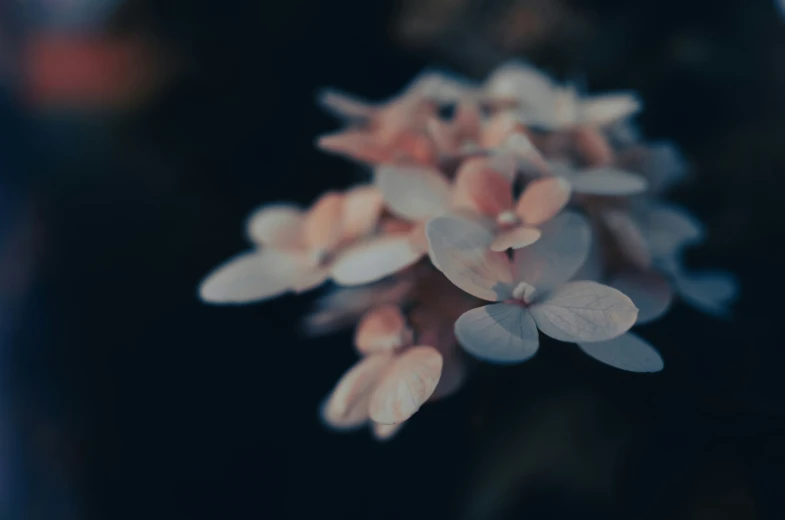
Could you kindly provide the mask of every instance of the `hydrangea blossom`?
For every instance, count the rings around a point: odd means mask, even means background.
[[[327,334],[355,324],[354,345],[360,360],[342,376],[324,401],[320,417],[331,430],[351,430],[367,425],[378,440],[390,439],[423,405],[458,391],[468,375],[467,354],[482,361],[519,364],[532,358],[540,346],[540,332],[555,340],[571,343],[596,360],[622,370],[653,373],[665,367],[658,350],[629,329],[663,317],[677,297],[701,311],[718,316],[727,315],[739,289],[733,275],[717,270],[693,271],[682,265],[683,250],[704,240],[706,234],[694,216],[664,200],[669,188],[685,178],[685,162],[672,144],[642,142],[632,119],[642,108],[635,94],[586,95],[572,85],[559,83],[526,63],[503,63],[484,83],[426,70],[400,94],[383,103],[369,103],[334,90],[323,90],[319,102],[345,123],[343,129],[317,139],[317,147],[367,166],[369,183],[322,195],[307,211],[289,203],[267,204],[251,214],[245,227],[253,249],[234,257],[209,274],[199,287],[202,300],[213,304],[236,304],[267,300],[290,292],[299,293],[330,283],[303,324],[309,335]]]

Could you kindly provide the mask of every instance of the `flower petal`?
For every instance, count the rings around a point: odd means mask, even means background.
[[[343,375],[323,405],[321,413],[323,419],[330,427],[344,429],[356,427],[365,423],[369,418],[369,407],[372,393],[380,381],[382,376],[391,365],[393,357],[385,354],[375,354],[364,358],[357,363]]]
[[[613,93],[589,97],[581,100],[580,106],[581,118],[584,122],[600,126],[604,126],[625,118],[629,117],[639,112],[642,108],[642,104],[639,98],[633,93]]]
[[[591,166],[605,166],[611,164],[614,158],[614,151],[607,138],[601,130],[592,126],[582,126],[572,130],[571,135],[573,146],[579,157],[587,164]]]
[[[393,151],[384,145],[376,136],[365,130],[343,130],[330,134],[324,135],[319,137],[316,144],[319,149],[326,152],[344,156],[357,161],[373,164],[388,162],[394,160]]]
[[[476,308],[465,313],[455,322],[455,333],[459,342],[467,352],[480,359],[496,363],[518,363],[528,360],[537,352],[539,344],[537,328],[531,315],[526,308],[515,304],[499,303]]]
[[[614,288],[590,281],[578,281],[567,283],[559,287],[530,307],[530,311],[539,329],[545,334],[557,340],[569,342],[592,342],[612,339],[626,332],[636,322],[638,311],[630,298]]]
[[[452,214],[430,220],[426,227],[431,259],[436,267],[441,270],[452,283],[469,294],[490,301],[498,301],[510,298],[512,291],[512,275],[508,258],[502,253],[494,252],[489,249],[494,237],[489,229],[473,221]]]
[[[675,284],[680,296],[688,303],[700,310],[714,316],[724,316],[729,312],[728,308],[737,298],[739,287],[737,279],[730,273],[722,271],[704,271],[690,274],[679,273],[674,278]]]
[[[323,251],[332,251],[340,241],[342,237],[343,218],[345,195],[334,192],[328,192],[323,195],[315,202],[306,215],[303,226],[303,238],[308,248]]]
[[[296,278],[298,258],[268,248],[242,253],[232,258],[209,273],[199,286],[199,296],[205,303],[220,304],[241,304],[262,301],[279,296],[290,290]]]
[[[253,211],[246,221],[246,232],[249,240],[258,245],[269,245],[281,250],[299,249],[303,247],[302,235],[303,213],[298,206],[288,203],[275,203],[262,206]]]
[[[585,353],[601,362],[619,369],[634,372],[657,372],[663,369],[664,363],[660,355],[654,347],[638,336],[632,333],[625,333],[618,337],[607,341],[587,343],[578,343],[578,345]]]
[[[507,176],[495,171],[491,162],[486,157],[479,157],[464,161],[455,178],[455,196],[456,205],[471,209],[492,218],[496,218],[502,212],[511,210],[513,206],[512,183]]]
[[[608,167],[599,167],[583,170],[568,177],[574,192],[588,195],[609,196],[626,196],[639,194],[646,191],[647,185],[645,178],[633,173]]]
[[[355,187],[346,192],[343,210],[342,231],[344,240],[352,240],[368,234],[375,228],[384,208],[383,197],[376,187],[371,185]]]
[[[673,294],[668,280],[657,273],[649,271],[640,273],[621,273],[608,284],[628,296],[639,310],[636,324],[642,324],[653,321],[664,315],[672,303]]]
[[[317,288],[329,279],[331,270],[330,265],[318,265],[316,266],[309,266],[301,269],[296,272],[292,285],[292,289],[295,293],[300,294],[311,290]]]
[[[382,424],[396,424],[407,420],[428,400],[433,393],[441,376],[442,364],[442,356],[436,349],[426,346],[417,346],[411,348],[395,360],[393,364],[383,377],[372,394],[370,402],[370,416],[373,421]]]
[[[375,169],[375,182],[391,212],[402,218],[413,221],[422,221],[441,215],[449,208],[451,200],[451,189],[448,181],[439,171],[426,167],[404,166],[394,166],[386,165]]]
[[[426,252],[414,245],[408,233],[376,237],[356,244],[343,251],[338,257],[332,267],[332,276],[336,283],[346,286],[360,285],[377,281],[404,269],[412,265],[424,256]]]
[[[466,367],[464,361],[457,352],[452,351],[448,353],[442,353],[443,357],[443,364],[442,373],[437,387],[429,400],[435,401],[452,395],[460,389],[464,382],[466,377]]]
[[[525,224],[533,226],[539,225],[551,219],[564,209],[570,199],[571,191],[571,184],[561,177],[549,177],[534,180],[528,183],[520,197],[516,208],[516,212]]]
[[[513,61],[500,66],[489,77],[485,85],[486,95],[492,100],[507,102],[512,101],[519,105],[525,112],[528,121],[539,123],[552,121],[553,89],[553,82],[547,75],[528,64],[518,61]]]
[[[640,213],[647,241],[654,256],[659,259],[670,259],[679,252],[679,249],[689,245],[696,244],[703,240],[705,235],[704,228],[696,218],[683,209],[669,204],[649,204]]]
[[[314,309],[307,315],[303,321],[304,332],[310,336],[315,336],[327,334],[356,323],[362,314],[376,306],[390,303],[401,304],[405,303],[408,299],[414,284],[412,279],[387,279],[372,285],[348,288],[336,287],[326,295],[318,299]]]
[[[491,251],[503,252],[509,249],[519,249],[535,243],[540,238],[541,234],[539,229],[522,226],[509,230],[500,232],[494,239],[490,246]]]
[[[649,242],[639,226],[626,211],[615,209],[608,209],[603,211],[600,215],[603,222],[610,233],[619,249],[621,254],[638,268],[644,270],[648,269],[651,264],[651,252]]]
[[[372,421],[372,432],[377,441],[384,442],[391,439],[393,437],[398,433],[405,423],[405,422],[390,425],[380,424]]]
[[[365,355],[378,352],[391,351],[410,344],[412,337],[412,333],[408,326],[405,318],[397,305],[385,305],[370,311],[363,316],[356,329],[354,341],[356,349]]]
[[[565,211],[540,227],[541,237],[537,242],[523,249],[515,250],[514,263],[515,280],[524,281],[536,287],[538,291],[544,291],[557,286],[569,280],[579,269],[586,259],[590,249],[592,239],[590,226],[583,216],[571,211]]]
[[[318,103],[325,109],[330,112],[335,116],[350,120],[367,120],[371,118],[376,110],[372,105],[355,97],[330,88],[326,88],[321,91],[318,96]]]
[[[520,118],[509,112],[498,112],[492,115],[489,119],[483,126],[480,138],[480,144],[482,148],[488,150],[502,147],[511,135],[522,132],[524,128],[523,124]]]

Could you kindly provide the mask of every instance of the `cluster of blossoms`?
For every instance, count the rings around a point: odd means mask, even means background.
[[[683,161],[670,144],[642,144],[630,119],[641,109],[636,96],[626,93],[586,96],[571,85],[560,84],[523,62],[503,64],[482,84],[434,72],[423,73],[400,95],[382,104],[369,104],[332,90],[321,93],[321,104],[347,123],[344,129],[318,139],[318,148],[368,166],[373,174],[369,183],[322,195],[306,210],[289,203],[267,204],[250,214],[246,231],[255,248],[229,260],[206,277],[199,289],[203,301],[216,304],[236,304],[265,300],[289,292],[302,293],[331,280],[335,285],[306,320],[308,332],[319,335],[356,323],[355,347],[361,357],[326,398],[321,411],[325,423],[338,430],[370,425],[376,438],[387,439],[425,403],[453,394],[465,380],[466,367],[459,346],[476,358],[495,363],[522,363],[538,351],[540,332],[557,340],[577,344],[587,355],[619,369],[641,372],[660,371],[664,364],[656,349],[628,329],[663,316],[676,295],[701,310],[717,315],[726,314],[736,292],[736,281],[725,272],[685,272],[680,259],[683,249],[705,237],[700,224],[684,210],[662,201],[663,193],[684,176]]]

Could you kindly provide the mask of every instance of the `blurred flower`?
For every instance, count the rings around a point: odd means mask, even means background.
[[[168,73],[157,49],[140,37],[114,37],[42,31],[35,31],[28,34],[23,43],[19,67],[20,93],[26,103],[38,109],[114,109],[135,105],[154,92]]]
[[[724,272],[686,270],[681,261],[682,250],[703,240],[703,229],[691,215],[661,200],[669,188],[685,177],[684,161],[670,143],[643,144],[630,119],[642,108],[637,96],[630,93],[584,96],[572,85],[562,85],[522,61],[503,64],[482,83],[428,70],[389,102],[367,103],[333,90],[322,92],[321,104],[346,122],[345,128],[319,140],[318,147],[368,165],[373,183],[321,196],[307,212],[290,204],[264,205],[249,218],[248,234],[256,248],[231,260],[206,277],[199,290],[203,300],[210,303],[244,303],[315,288],[328,280],[353,288],[331,289],[305,321],[306,332],[315,336],[358,322],[354,345],[363,358],[343,376],[322,408],[323,421],[339,431],[369,424],[378,439],[387,439],[425,403],[454,393],[466,380],[466,368],[457,345],[479,359],[499,363],[520,363],[532,357],[539,349],[539,331],[559,341],[574,343],[588,355],[608,365],[632,372],[658,372],[665,364],[655,348],[629,329],[665,316],[675,295],[710,314],[725,315],[738,292],[734,278]]]

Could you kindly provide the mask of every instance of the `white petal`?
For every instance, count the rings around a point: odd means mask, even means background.
[[[657,372],[663,369],[664,365],[662,358],[655,348],[643,339],[632,333],[626,333],[618,337],[607,341],[588,343],[578,343],[579,347],[587,354],[601,362],[619,369],[634,372]]]
[[[437,170],[425,167],[405,166],[392,166],[388,165],[377,168],[375,174],[375,182],[391,212],[400,217],[412,221],[422,221],[441,215],[449,208],[451,201],[451,191],[449,183],[443,175]]]
[[[345,286],[359,285],[374,282],[400,271],[412,265],[425,255],[425,252],[415,247],[409,238],[408,234],[395,234],[397,235],[376,237],[359,243],[343,251],[338,257],[332,267],[332,275],[335,282]]]
[[[243,253],[232,258],[208,274],[199,286],[199,295],[204,302],[216,304],[238,304],[256,302],[276,297],[285,293],[293,286],[297,272],[298,258],[268,248]]]
[[[490,246],[494,239],[493,233],[487,228],[476,222],[453,215],[447,215],[429,221],[426,230],[431,258],[435,266],[442,271],[453,284],[472,295],[490,301],[499,301],[510,297],[512,289],[512,275],[508,258],[502,253],[491,251]]]
[[[511,249],[520,249],[536,242],[540,238],[541,233],[538,229],[522,226],[516,228],[498,233],[490,247],[491,251],[502,252]]]
[[[669,281],[659,274],[651,272],[643,273],[623,273],[614,278],[609,285],[628,296],[639,310],[636,324],[641,324],[653,321],[664,315],[670,306],[673,296]]]
[[[373,393],[370,403],[370,416],[373,421],[382,424],[397,424],[409,419],[432,395],[438,383],[441,374],[442,364],[442,356],[436,349],[426,346],[417,346],[409,349],[399,357],[385,374]]]
[[[638,310],[628,296],[615,289],[592,281],[576,281],[562,285],[530,307],[530,311],[539,329],[548,336],[561,341],[572,342],[591,342],[608,340],[623,334],[634,324],[637,318]]]
[[[547,75],[529,64],[519,61],[512,61],[499,66],[489,77],[485,86],[485,91],[490,98],[520,101],[526,101],[534,105],[550,102],[551,98],[553,82]]]
[[[537,328],[531,314],[523,307],[515,304],[499,303],[476,308],[465,313],[455,322],[455,333],[460,343],[467,352],[480,359],[497,363],[516,363],[525,361],[533,356],[537,351],[539,342]]]
[[[391,365],[392,358],[385,354],[375,354],[364,358],[356,364],[344,374],[322,407],[322,418],[329,425],[335,428],[350,428],[358,426],[366,422],[369,417],[369,408],[371,396],[382,376]]]
[[[637,113],[641,110],[642,106],[641,102],[635,94],[627,93],[617,93],[589,97],[581,101],[581,119],[586,123],[594,124],[598,126],[604,126],[617,121],[631,116]]]
[[[250,241],[258,245],[271,245],[277,248],[300,247],[302,243],[302,234],[303,212],[297,205],[285,203],[276,203],[262,206],[253,211],[246,221],[246,232]]]
[[[676,287],[681,297],[688,303],[702,311],[715,316],[725,316],[729,311],[728,307],[735,301],[739,289],[737,280],[732,274],[721,271],[704,271],[696,273],[686,274],[680,273],[674,277]]]
[[[514,258],[515,279],[526,282],[536,287],[538,291],[544,291],[566,282],[577,272],[587,258],[591,244],[591,229],[586,219],[578,213],[565,211],[540,227],[541,235],[538,241],[531,245],[515,251]]]
[[[600,167],[583,170],[568,177],[574,192],[583,194],[605,196],[628,196],[643,193],[648,188],[645,178],[633,173],[606,167]]]

